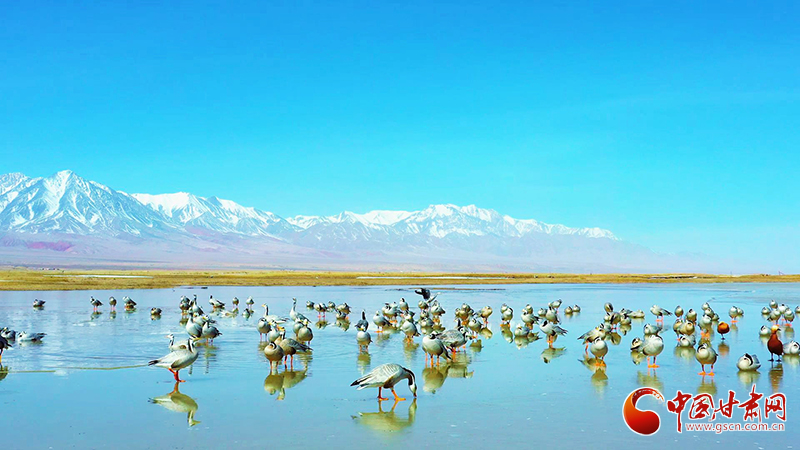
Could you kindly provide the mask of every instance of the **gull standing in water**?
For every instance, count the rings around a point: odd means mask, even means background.
[[[358,390],[377,387],[378,389],[378,400],[389,400],[382,397],[382,389],[391,389],[396,401],[406,400],[398,396],[395,391],[394,386],[402,380],[408,380],[408,385],[411,392],[416,397],[417,386],[416,386],[414,373],[407,369],[397,364],[382,364],[367,374],[351,383],[351,386],[358,386]]]
[[[197,360],[199,354],[195,348],[193,342],[190,340],[186,342],[187,348],[180,348],[156,360],[149,361],[148,365],[166,368],[173,374],[176,381],[178,382],[182,382],[185,380],[180,380],[179,375],[180,370],[190,366]]]

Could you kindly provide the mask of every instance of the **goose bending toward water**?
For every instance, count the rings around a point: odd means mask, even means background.
[[[351,386],[358,386],[358,390],[378,387],[378,400],[389,400],[382,397],[382,389],[391,389],[394,396],[395,401],[406,400],[398,396],[395,391],[394,386],[402,380],[408,380],[408,385],[411,392],[416,397],[417,386],[416,386],[414,373],[407,369],[397,364],[390,363],[381,365],[377,367],[367,374],[351,383]]]
[[[180,348],[156,360],[149,361],[148,365],[160,367],[168,369],[174,376],[176,382],[184,382],[179,377],[179,372],[180,370],[190,366],[197,360],[199,354],[194,346],[192,341],[190,340],[186,342],[187,348]]]

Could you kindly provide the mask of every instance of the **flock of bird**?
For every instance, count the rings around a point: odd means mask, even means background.
[[[465,303],[454,309],[454,326],[447,328],[444,309],[428,288],[414,290],[421,296],[416,309],[403,298],[398,302],[386,303],[368,320],[366,311],[362,310],[355,326],[359,352],[368,352],[372,339],[369,329],[374,325],[374,333],[401,332],[408,342],[420,336],[426,367],[440,364],[441,358],[452,360],[460,349],[482,336],[490,338],[489,320],[494,312],[490,305],[477,310]],[[632,360],[637,364],[646,358],[648,370],[658,368],[657,359],[664,349],[664,317],[676,316],[672,327],[678,347],[694,350],[694,355],[701,368],[700,375],[713,377],[717,354],[712,343],[714,332],[724,340],[732,325],[744,316],[744,311],[735,305],[728,310],[731,325],[723,320],[707,301],[698,311],[677,306],[672,312],[654,304],[649,310],[656,322],[644,324],[642,336],[633,338],[630,348]],[[211,315],[204,312],[197,299],[182,296],[179,307],[188,338],[176,342],[174,334],[167,335],[169,353],[148,363],[169,370],[177,383],[182,381],[178,373],[193,364],[198,358],[197,342],[203,340],[210,343],[222,336],[213,317],[235,317],[239,315],[239,299],[234,297],[231,310],[220,300],[210,297]],[[293,366],[294,355],[313,351],[310,344],[314,337],[309,318],[297,310],[297,299],[293,299],[288,317],[270,314],[268,305],[260,305],[265,309],[256,326],[261,341],[267,341],[262,351],[270,364],[271,373],[283,362],[284,367]],[[516,327],[512,330],[510,325],[516,314],[510,306],[503,304],[500,309],[500,329],[506,339],[526,344],[545,336],[549,348],[568,331],[561,326],[561,317],[581,313],[580,305],[568,305],[561,310],[562,300],[554,300],[536,311],[529,303],[520,310]],[[647,314],[643,310],[615,309],[611,303],[605,303],[603,321],[577,338],[583,343],[588,362],[599,369],[606,366],[605,359],[609,351],[608,340],[618,346],[621,336],[630,332],[634,320],[644,320]],[[796,315],[800,315],[800,305],[793,310],[785,305],[772,301],[760,311],[769,324],[762,327],[759,334],[764,339],[772,361],[785,355],[800,355],[800,344],[794,340],[785,344],[780,340],[780,325],[790,326]],[[406,379],[410,391],[416,397],[417,386],[414,372],[397,364],[382,364],[353,382],[358,389],[378,388],[378,398],[383,401],[382,389],[390,389],[396,401],[403,400],[395,391],[394,386]],[[337,321],[349,323],[351,308],[347,303],[315,303],[308,301],[306,305],[307,310],[317,312],[317,319],[324,320],[326,314],[335,314]],[[45,333],[17,332],[6,327],[0,330],[0,362],[4,350],[12,347],[12,343],[41,342]],[[737,368],[742,371],[756,371],[761,365],[757,355],[746,353],[737,360]],[[249,296],[242,314],[247,318],[254,314],[253,308],[255,301]],[[136,302],[127,296],[122,299],[125,311],[136,311]],[[92,313],[97,315],[104,303],[91,296]],[[153,318],[161,317],[162,309],[153,307],[149,312]],[[35,299],[33,308],[43,309],[46,301]],[[112,311],[116,310],[117,300],[111,296],[108,301]],[[294,337],[286,337],[290,326]]]

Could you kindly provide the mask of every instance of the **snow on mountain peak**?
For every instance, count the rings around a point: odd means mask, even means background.
[[[419,211],[375,210],[362,214],[346,211],[330,216],[300,216],[284,219],[274,214],[215,197],[203,198],[187,192],[154,195],[150,194],[126,194],[95,182],[85,180],[71,171],[65,169],[46,178],[30,178],[18,173],[0,175],[0,230],[47,232],[87,233],[101,230],[138,235],[155,226],[167,229],[182,229],[191,233],[201,230],[252,236],[268,236],[280,239],[302,239],[302,233],[313,235],[313,239],[346,239],[350,242],[379,239],[395,239],[400,242],[413,236],[439,238],[450,236],[495,236],[503,239],[520,237],[534,233],[616,239],[610,231],[597,228],[575,228],[544,223],[531,219],[516,219],[493,210],[480,208],[475,205],[433,204]]]

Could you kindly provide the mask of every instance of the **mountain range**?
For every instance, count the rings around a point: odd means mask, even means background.
[[[635,271],[696,270],[708,262],[693,257],[656,254],[647,248],[618,239],[611,231],[593,227],[577,228],[509,217],[491,209],[447,204],[432,205],[420,211],[397,211],[377,210],[361,214],[346,211],[333,216],[299,216],[287,218],[216,197],[206,198],[183,192],[157,195],[118,191],[65,170],[45,178],[31,178],[19,173],[0,174],[0,265],[196,268],[280,268],[386,270],[541,271]]]

